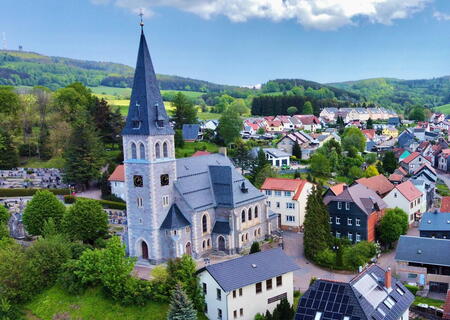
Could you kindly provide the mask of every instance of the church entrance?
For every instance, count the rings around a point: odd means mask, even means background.
[[[191,244],[192,243],[188,242],[185,247],[185,254],[189,255],[190,256],[192,255],[192,251]]]
[[[218,250],[221,251],[225,251],[225,239],[221,236],[219,236],[218,239]]]
[[[145,241],[143,241],[141,242],[142,258],[144,259],[148,259],[149,255],[148,257],[148,247]]]

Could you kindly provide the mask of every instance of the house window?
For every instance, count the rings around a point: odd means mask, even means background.
[[[346,202],[345,205],[346,210],[350,210],[350,203],[348,202]]]
[[[266,201],[267,206],[270,207],[271,207],[271,201]]]
[[[233,298],[236,298],[236,290],[233,290]]]
[[[145,147],[143,143],[140,143],[139,148],[140,146],[140,159],[145,159]]]
[[[217,309],[218,313],[218,317],[216,317],[220,320],[222,319],[222,310],[219,308]]]
[[[268,195],[272,195],[272,190],[265,190],[265,194]]]
[[[205,215],[207,214],[203,215],[202,220],[202,232],[205,233],[208,231],[207,215]]]
[[[243,291],[241,287],[239,290],[239,296],[242,296],[243,295]]]
[[[206,242],[204,239],[202,243],[202,248],[205,249],[206,247]]]
[[[206,295],[207,293],[207,284],[205,283],[202,284],[203,288],[203,294]]]
[[[241,222],[244,223],[245,223],[246,219],[246,215],[245,210],[242,210],[241,215]]]
[[[352,218],[347,218],[347,223],[350,227],[352,224]]]
[[[243,316],[243,308],[240,308],[240,316]]]
[[[332,224],[332,220],[333,220],[331,216],[329,218],[329,224]]]
[[[286,202],[286,208],[289,209],[295,209],[295,203],[288,202],[287,204]]]
[[[340,217],[336,217],[336,224],[339,225],[340,225]]]
[[[165,196],[163,196],[162,199],[163,205],[164,207],[169,205],[169,196],[167,195]]]
[[[295,216],[287,215],[286,217],[286,221],[289,222],[294,222],[295,220]]]
[[[272,279],[268,279],[267,281],[266,279],[266,290],[271,290],[272,288]]]
[[[276,208],[280,208],[280,202],[276,202]]]
[[[278,276],[276,279],[276,283],[277,287],[282,286],[282,276]]]
[[[342,202],[337,202],[337,206],[338,210],[341,210],[342,208]]]
[[[389,309],[393,309],[392,308],[396,302],[394,299],[395,298],[389,297],[388,296],[384,302],[384,303]]]
[[[218,301],[221,301],[221,289],[217,288],[216,291],[216,297]]]
[[[233,317],[236,318],[237,318],[237,310],[234,310],[233,313]]]
[[[252,210],[250,207],[248,210],[248,219],[249,221],[252,220]]]
[[[336,232],[336,238],[340,239],[339,238],[341,237],[341,233],[337,231]]]
[[[358,218],[355,219],[355,224],[356,226],[360,226],[360,219]]]
[[[276,191],[278,190],[274,191],[276,197],[277,196],[281,196],[281,191]]]
[[[413,206],[413,202],[410,203],[410,207],[412,210]]]
[[[291,195],[291,191],[285,191],[284,194],[285,196],[290,197]]]
[[[348,232],[348,238],[351,242],[353,239],[353,233],[352,232]]]
[[[208,311],[208,307],[207,303],[205,303],[204,310],[204,311],[207,315]]]
[[[256,287],[256,292],[257,294],[262,292],[262,283],[260,283],[262,282],[256,283],[255,289]]]
[[[257,218],[258,218],[258,208],[256,205],[254,210],[255,212],[254,213],[254,217]]]
[[[360,233],[356,233],[356,242],[360,242],[361,240],[361,234]]]

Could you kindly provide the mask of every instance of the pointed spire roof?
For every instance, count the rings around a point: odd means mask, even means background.
[[[167,115],[160,92],[158,83],[143,30],[141,32],[139,48],[129,109],[125,126],[122,132],[123,135],[171,135],[175,133],[169,123],[169,118]]]

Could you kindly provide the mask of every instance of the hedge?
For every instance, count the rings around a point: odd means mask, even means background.
[[[405,284],[404,286],[415,296],[417,292],[420,289],[417,286]]]
[[[66,189],[41,189],[21,188],[0,188],[0,197],[19,197],[32,196],[39,190],[47,190],[51,192],[56,195],[66,195],[70,194],[70,189],[64,188]]]
[[[104,207],[102,208],[108,209],[125,210],[126,208],[126,203],[110,201],[106,200],[95,200],[97,201]],[[79,199],[88,199],[90,198],[78,197],[76,198]]]

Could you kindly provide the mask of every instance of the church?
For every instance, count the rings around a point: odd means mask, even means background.
[[[253,241],[263,240],[271,231],[272,223],[276,223],[276,216],[269,216],[265,196],[238,172],[229,159],[224,154],[213,154],[177,159],[175,157],[174,132],[164,106],[143,30],[141,30],[140,41],[129,110],[122,134],[123,140],[128,229],[124,239],[130,256],[137,257],[138,261],[156,264],[187,254],[197,258],[205,257],[212,253],[234,254],[240,252],[251,245]]]

